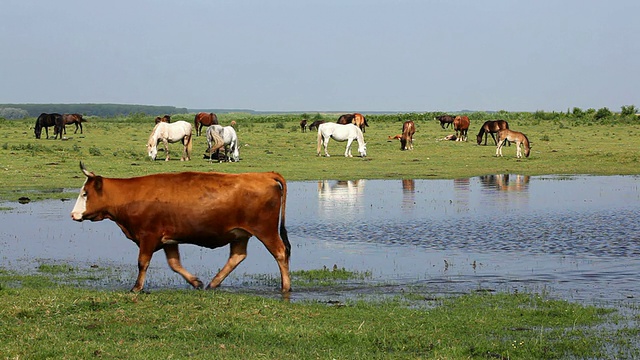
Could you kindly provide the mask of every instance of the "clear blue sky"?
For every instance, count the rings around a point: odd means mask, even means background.
[[[242,108],[263,111],[453,111],[457,110],[564,111],[572,107],[620,110],[621,105],[640,105],[640,0],[541,0],[537,1],[479,0],[325,0],[321,1],[205,0],[169,1],[4,0],[0,8],[0,103],[115,103],[174,106],[192,108]]]

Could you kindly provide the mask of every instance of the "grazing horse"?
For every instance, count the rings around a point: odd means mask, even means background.
[[[54,131],[55,139],[57,139],[59,133],[61,140],[64,126],[64,122],[61,114],[57,113],[50,113],[52,114],[45,113],[41,113],[37,119],[36,122],[34,131],[36,139],[40,139],[42,130],[44,127],[47,139],[49,138],[48,133],[48,127],[54,126]]]
[[[238,138],[235,129],[231,126],[222,127],[221,125],[213,125],[208,127],[206,132],[207,142],[209,147],[207,151],[209,152],[211,161],[213,160],[213,152],[218,152],[224,145],[225,151],[225,161],[234,162],[239,161],[239,155]],[[217,139],[216,134],[222,141],[222,145],[218,144],[219,140]]]
[[[450,124],[453,124],[455,117],[450,115],[445,114],[437,117],[435,119],[439,121],[442,128],[443,129],[445,129],[445,123],[448,128]]]
[[[457,141],[467,141],[467,135],[470,124],[469,118],[466,116],[456,116],[454,119],[453,123],[454,129],[456,132]]]
[[[317,127],[321,124],[325,123],[325,121],[323,120],[317,120],[313,122],[308,127],[310,131]]]
[[[195,115],[194,123],[197,137],[201,135],[201,130],[203,126],[208,126],[215,125],[219,124],[218,121],[217,115],[213,113],[207,113],[201,112]]]
[[[494,141],[495,145],[498,145],[494,134],[501,130],[505,129],[509,129],[509,126],[506,120],[491,120],[485,122],[481,127],[479,132],[477,136],[477,144],[479,145],[481,144],[483,135],[484,135],[484,145],[487,146],[487,134],[491,135]]]
[[[401,150],[413,150],[413,136],[415,132],[415,126],[413,121],[409,120],[403,123],[402,134],[400,140],[401,146]]]
[[[365,130],[365,126],[369,126],[367,122],[365,117],[362,114],[358,113],[354,113],[352,114],[344,114],[339,117],[336,123],[341,124],[347,124],[351,123],[354,124],[359,127],[364,134]]]
[[[327,150],[328,143],[331,138],[337,141],[347,141],[345,153],[345,157],[352,157],[350,148],[354,138],[358,143],[358,151],[361,157],[366,157],[366,144],[361,130],[353,124],[347,124],[325,123],[318,126],[317,155],[320,156],[321,152],[321,146],[324,145],[325,154],[328,158],[330,156]]]
[[[161,122],[156,124],[148,140],[147,145],[148,154],[151,159],[155,161],[157,154],[157,144],[161,141],[163,142],[166,155],[165,161],[169,161],[169,156],[168,143],[182,142],[184,146],[183,153],[180,161],[190,160],[191,156],[192,142],[192,128],[191,124],[185,121],[178,121],[174,123],[169,123]]]
[[[64,134],[66,134],[66,125],[74,124],[75,125],[75,129],[74,134],[77,133],[79,127],[81,134],[83,133],[82,122],[86,122],[86,121],[81,114],[73,113],[75,114],[63,114],[62,117],[64,125],[63,130]]]
[[[162,122],[171,123],[171,119],[169,115],[164,115],[163,117],[159,117],[159,116],[155,118],[155,124],[159,124],[157,123]]]
[[[530,143],[526,135],[520,132],[514,131],[508,129],[504,129],[497,132],[497,143],[496,156],[502,156],[502,147],[507,141],[511,142],[515,142],[517,151],[516,152],[516,158],[522,158],[522,153],[521,144],[524,149],[524,153],[525,157],[529,157],[531,148]]]
[[[308,120],[304,119],[300,121],[300,124],[301,132],[306,132],[307,125],[307,121]]]

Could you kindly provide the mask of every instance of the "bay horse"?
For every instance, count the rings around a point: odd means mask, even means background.
[[[352,114],[344,114],[339,117],[336,123],[339,124],[347,124],[351,123],[354,124],[359,127],[364,134],[365,130],[365,126],[369,126],[367,122],[365,117],[362,114],[358,113],[354,113]]]
[[[522,158],[522,153],[521,144],[524,149],[524,156],[529,158],[531,148],[530,143],[526,135],[520,132],[514,131],[508,129],[504,129],[497,132],[497,143],[496,156],[502,156],[502,147],[507,141],[511,142],[515,142],[516,146],[516,158]]]
[[[497,145],[497,141],[494,134],[501,130],[505,129],[509,129],[508,121],[502,120],[491,120],[485,122],[481,127],[479,132],[477,136],[477,144],[480,145],[482,141],[482,137],[484,136],[484,145],[487,146],[487,134],[491,135],[494,141],[495,145]]]
[[[439,121],[442,128],[443,129],[445,129],[445,123],[448,128],[450,124],[453,124],[455,117],[450,115],[445,114],[443,115],[437,116],[435,119]]]
[[[415,125],[413,121],[409,120],[403,123],[403,126],[401,138],[400,137],[401,150],[413,150],[413,136],[415,132]]]
[[[358,127],[352,124],[323,123],[318,126],[317,155],[320,156],[321,152],[321,146],[324,145],[324,148],[326,157],[330,156],[327,150],[327,147],[330,139],[333,139],[337,141],[347,141],[345,153],[345,157],[352,157],[350,148],[353,140],[356,140],[358,144],[358,151],[361,157],[366,157],[366,144],[364,141],[363,133]]]
[[[36,121],[34,132],[36,139],[40,139],[43,127],[45,131],[47,139],[49,138],[48,131],[48,127],[54,126],[54,131],[55,139],[57,139],[59,133],[61,140],[64,126],[64,122],[61,114],[57,113],[41,113],[38,117]]]
[[[201,112],[195,115],[194,123],[197,137],[201,135],[201,130],[203,126],[208,126],[215,125],[219,124],[218,119],[216,114],[210,113]]]
[[[64,125],[63,130],[64,134],[66,134],[66,125],[70,125],[73,124],[75,125],[75,129],[74,134],[77,133],[78,129],[80,129],[82,135],[83,131],[82,124],[82,122],[86,122],[86,121],[81,114],[73,113],[75,114],[63,114],[62,116]]]
[[[307,125],[307,121],[308,120],[304,119],[300,121],[300,124],[301,132],[306,132]]]
[[[456,132],[457,141],[467,141],[467,135],[470,124],[469,118],[466,116],[456,116],[454,119],[453,123],[454,129]]]
[[[308,127],[310,131],[317,127],[321,124],[325,123],[325,121],[323,120],[317,120],[313,122]]]
[[[177,121],[176,123],[170,123],[160,122],[156,124],[148,140],[147,145],[148,154],[151,159],[155,161],[157,154],[157,144],[161,141],[163,142],[166,155],[165,161],[169,161],[169,156],[168,143],[182,142],[184,146],[183,153],[180,161],[187,161],[191,159],[192,139],[192,128],[191,124],[185,121]]]
[[[171,119],[169,115],[164,115],[163,117],[159,117],[159,116],[155,118],[155,124],[159,124],[157,123],[162,122],[171,123]]]
[[[225,155],[225,161],[234,162],[239,161],[239,147],[237,134],[235,130],[232,126],[211,125],[207,128],[206,135],[209,148],[208,150],[211,156],[210,159],[212,161],[214,151],[218,152],[224,145]],[[221,147],[218,143],[218,136],[222,141]]]

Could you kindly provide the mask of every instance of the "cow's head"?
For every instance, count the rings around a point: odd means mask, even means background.
[[[93,221],[101,220],[103,217],[100,213],[90,208],[89,203],[90,200],[97,202],[95,198],[100,197],[102,186],[102,177],[96,175],[92,172],[87,171],[82,162],[80,162],[80,167],[85,176],[87,177],[78,197],[71,214],[72,219],[76,221],[90,220]]]

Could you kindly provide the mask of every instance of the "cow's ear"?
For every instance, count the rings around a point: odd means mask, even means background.
[[[95,176],[94,174],[93,178],[94,182],[94,189],[97,191],[95,192],[101,193],[103,182],[103,178],[100,176]]]

